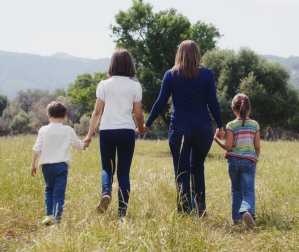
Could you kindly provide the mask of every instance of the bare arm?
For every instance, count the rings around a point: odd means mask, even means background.
[[[142,110],[141,101],[140,101],[138,102],[137,102],[133,104],[135,117],[135,122],[139,133],[142,134],[145,132],[144,129],[143,125],[144,123],[143,115],[142,114]]]
[[[99,98],[97,98],[94,110],[91,118],[90,123],[89,129],[87,137],[83,140],[83,143],[91,142],[92,136],[94,132],[96,126],[98,122],[101,115],[104,104],[104,102]],[[86,145],[85,147],[87,147]]]
[[[257,132],[256,133],[254,139],[254,143],[255,151],[258,158],[260,155],[260,131],[259,131]]]
[[[38,155],[34,152],[32,160],[31,170],[30,172],[31,176],[35,177],[36,171],[36,164],[38,157]]]
[[[224,140],[221,140],[216,134],[214,138],[217,143],[219,144],[219,146],[227,151],[230,151],[232,149],[234,141],[233,136],[233,132],[229,130],[227,130],[227,133],[226,142],[222,141]]]

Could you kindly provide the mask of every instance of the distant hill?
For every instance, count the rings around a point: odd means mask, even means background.
[[[17,91],[38,88],[44,90],[54,91],[57,88],[62,88],[67,89],[69,84],[74,81],[79,74],[88,73],[94,74],[92,73],[99,71],[103,72],[108,70],[110,59],[106,58],[94,60],[90,59],[76,57],[63,53],[57,53],[49,57],[31,54],[6,52],[0,50],[0,94],[6,94],[11,99],[15,97]],[[289,72],[290,72],[291,80],[298,89],[299,87],[299,57],[292,56],[288,58],[286,58],[270,55],[263,55],[263,57],[271,61],[278,61],[280,64],[285,65]]]
[[[271,55],[265,55],[261,56],[269,60],[270,61],[276,61],[281,64],[285,66],[289,72],[291,81],[296,87],[297,88],[299,88],[299,57],[297,56],[291,56],[287,58],[280,57]]]
[[[57,88],[62,88],[67,89],[68,85],[76,79],[77,75],[85,73],[92,73],[99,71],[103,72],[108,70],[110,59],[108,58],[99,59],[95,60],[75,57],[64,53],[58,53],[50,57],[31,54],[16,53],[0,51],[0,93],[5,94],[11,99],[15,97],[17,91],[37,88],[45,90],[53,91]]]

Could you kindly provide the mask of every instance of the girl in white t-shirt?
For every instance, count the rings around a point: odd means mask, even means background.
[[[142,93],[141,84],[130,79],[135,76],[135,66],[131,55],[126,49],[118,49],[113,53],[108,72],[111,78],[101,81],[98,85],[96,93],[97,98],[95,108],[92,115],[88,134],[83,142],[90,142],[104,105],[104,109],[100,125],[100,147],[102,167],[102,195],[96,209],[99,213],[103,213],[107,209],[111,199],[111,193],[114,173],[117,167],[117,176],[119,184],[118,196],[119,200],[118,216],[125,216],[130,192],[130,182],[129,178],[130,168],[133,156],[135,144],[135,124],[132,117],[132,111],[134,108],[135,120],[138,129],[140,133],[144,133],[143,124],[143,119],[141,107]],[[115,160],[116,152],[118,158],[118,162],[116,167]]]

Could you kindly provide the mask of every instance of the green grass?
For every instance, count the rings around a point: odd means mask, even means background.
[[[86,152],[72,150],[72,166],[69,171],[65,205],[62,223],[57,226],[43,227],[41,222],[45,215],[43,175],[40,171],[34,179],[29,173],[33,146],[37,136],[20,136],[12,138],[0,137],[0,251],[130,251],[286,251],[290,250],[299,251],[299,142],[261,142],[261,158],[257,167],[256,182],[257,227],[251,232],[244,227],[231,227],[230,182],[224,157],[224,151],[214,144],[206,161],[206,197],[208,217],[202,220],[195,217],[178,216],[176,210],[176,196],[172,160],[167,141],[137,141],[135,153],[131,169],[131,194],[127,216],[123,222],[117,218],[117,180],[115,176],[112,202],[107,213],[102,216],[96,215],[95,208],[101,196],[101,164],[97,138]]]

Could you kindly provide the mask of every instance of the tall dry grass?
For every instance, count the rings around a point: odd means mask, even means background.
[[[176,209],[176,193],[172,160],[167,141],[137,141],[135,153],[131,169],[131,193],[127,217],[123,220],[117,218],[117,180],[115,176],[112,202],[106,214],[102,216],[96,215],[95,208],[101,194],[101,164],[97,138],[86,152],[72,151],[72,167],[70,168],[62,223],[56,226],[44,227],[41,222],[45,215],[44,194],[44,183],[42,173],[38,173],[35,179],[29,173],[33,146],[36,136],[20,136],[12,138],[0,137],[0,251],[168,251],[299,251],[299,142],[261,142],[261,160],[257,166],[256,183],[257,226],[252,232],[243,227],[231,227],[230,183],[223,151],[214,144],[206,161],[206,196],[208,216],[202,220],[193,216],[178,216]]]

